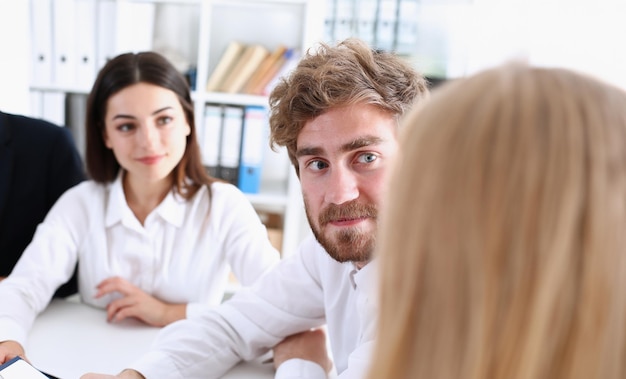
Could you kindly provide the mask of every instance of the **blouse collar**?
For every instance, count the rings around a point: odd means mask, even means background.
[[[121,169],[120,172],[114,181],[109,185],[107,206],[105,218],[105,226],[109,227],[119,222],[131,228],[143,228],[128,205],[125,196],[122,183],[123,173]],[[172,189],[155,209],[146,217],[146,223],[155,217],[160,217],[160,218],[176,227],[182,227],[185,215],[185,207],[181,206],[186,200],[179,195]]]

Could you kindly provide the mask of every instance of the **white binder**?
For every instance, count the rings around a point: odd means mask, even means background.
[[[65,92],[48,91],[44,91],[42,98],[42,118],[59,126],[65,126],[66,121],[65,120],[66,117],[65,112]]]
[[[238,178],[240,159],[241,143],[242,139],[243,117],[244,111],[242,107],[236,106],[225,106],[223,115],[221,147],[220,156],[219,177],[235,185],[238,185]]]
[[[117,26],[117,21],[116,17],[117,9],[115,0],[99,0],[97,6],[96,33],[97,48],[96,49],[96,67],[98,71],[106,64],[106,62],[114,57],[116,52],[115,47],[115,33]]]
[[[353,36],[353,32],[354,30],[353,26],[354,20],[354,6],[353,0],[337,0],[335,4],[336,10],[335,19],[333,20],[334,24],[334,34],[333,36],[335,41],[339,41],[347,38]]]
[[[32,68],[31,85],[44,87],[52,84],[52,63],[53,59],[52,50],[52,0],[31,0],[30,8],[32,44],[32,57],[31,62]]]
[[[204,121],[202,135],[201,151],[203,164],[207,167],[210,175],[216,177],[219,175],[218,169],[219,165],[220,149],[222,129],[222,108],[220,105],[208,104],[205,107]]]
[[[360,0],[357,12],[357,19],[355,20],[356,26],[356,36],[367,43],[368,45],[373,46],[376,38],[375,33],[375,24],[376,24],[378,0]]]
[[[395,49],[396,39],[396,34],[395,30],[397,21],[396,16],[397,4],[396,0],[380,0],[378,16],[376,28],[376,47],[386,51],[391,51]]]
[[[34,118],[43,118],[43,92],[38,90],[30,90],[29,94],[30,96],[30,112],[26,114]]]
[[[86,92],[90,90],[95,79],[96,73],[96,5],[96,0],[75,0],[75,17],[76,52],[76,86]]]
[[[418,44],[418,32],[419,4],[419,0],[400,0],[398,14],[399,15],[397,29],[396,40],[397,38],[396,52],[397,54],[410,56],[414,53]]]
[[[117,2],[117,26],[117,37],[115,42],[117,54],[129,52],[139,52],[152,50],[154,34],[155,8],[155,4],[146,2]]]
[[[63,88],[70,88],[75,85],[76,59],[76,36],[74,28],[75,12],[75,5],[74,0],[55,0],[52,2],[53,52],[53,84]]]

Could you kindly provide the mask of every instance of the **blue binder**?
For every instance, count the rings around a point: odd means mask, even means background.
[[[254,194],[259,192],[260,187],[264,150],[268,143],[268,124],[267,109],[262,106],[246,106],[244,112],[244,116],[241,153],[238,180],[238,187],[242,192]]]

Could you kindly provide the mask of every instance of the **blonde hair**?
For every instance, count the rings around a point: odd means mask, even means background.
[[[369,378],[465,379],[484,378],[521,379],[626,378],[625,328],[626,324],[626,244],[622,235],[626,234],[626,94],[621,90],[581,74],[562,69],[533,68],[522,65],[507,65],[456,81],[435,90],[429,102],[409,113],[402,131],[402,158],[394,171],[382,221],[380,244],[381,282],[378,342]]]

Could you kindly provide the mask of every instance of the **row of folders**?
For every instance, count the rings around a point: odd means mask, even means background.
[[[30,15],[32,46],[32,71],[31,84],[36,87],[59,87],[65,89],[76,89],[87,92],[93,83],[99,69],[110,59],[120,52],[150,50],[152,45],[155,8],[154,3],[136,2],[120,2],[112,0],[31,0]],[[121,29],[133,32],[120,34],[115,31]]]
[[[232,183],[245,193],[259,193],[264,156],[268,143],[269,128],[268,123],[268,111],[266,107],[253,105],[243,106],[208,104],[205,107],[204,123],[199,138],[203,163],[207,168],[210,175]]]
[[[260,44],[248,44],[238,41],[231,41],[222,53],[218,62],[207,80],[206,92],[240,93],[267,96],[280,78],[289,72],[299,61],[300,53],[298,49],[280,45],[272,50]]]

